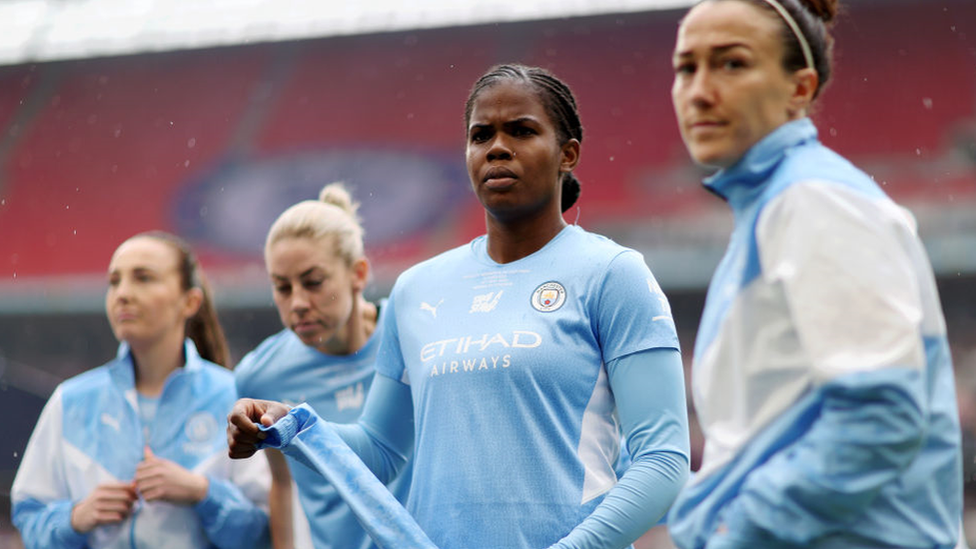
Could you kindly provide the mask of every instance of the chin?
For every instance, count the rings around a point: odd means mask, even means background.
[[[726,168],[734,164],[737,159],[730,159],[728,151],[722,150],[715,150],[714,148],[706,147],[697,148],[693,146],[689,148],[689,152],[694,162],[699,165],[704,167],[721,169]]]

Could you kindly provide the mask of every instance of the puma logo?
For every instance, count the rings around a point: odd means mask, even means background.
[[[106,413],[101,413],[100,419],[102,423],[111,427],[117,432],[121,431],[120,430],[120,424],[118,419]]]
[[[420,310],[425,311],[429,311],[435,319],[437,315],[437,308],[442,304],[444,300],[442,299],[432,306],[426,302],[421,302],[420,306]]]

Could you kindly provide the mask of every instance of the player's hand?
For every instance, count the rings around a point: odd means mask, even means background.
[[[227,418],[228,422],[227,432],[229,452],[229,456],[234,459],[246,458],[252,456],[257,450],[257,444],[268,436],[259,430],[259,425],[270,426],[289,413],[290,408],[286,405],[278,402],[252,399],[240,399],[235,404]]]
[[[76,504],[72,509],[70,517],[71,526],[76,532],[84,534],[101,525],[117,523],[122,521],[131,514],[133,504],[138,499],[134,483],[109,482],[100,484],[87,497]]]
[[[134,482],[137,490],[146,501],[164,501],[177,504],[192,505],[200,502],[206,497],[209,487],[209,481],[205,476],[193,473],[174,462],[155,456],[147,445],[144,450],[144,460],[137,465]]]

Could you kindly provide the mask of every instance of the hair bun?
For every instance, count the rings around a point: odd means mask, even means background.
[[[360,204],[353,201],[351,195],[342,182],[336,182],[326,185],[319,193],[319,201],[336,206],[346,212],[351,216],[355,217]]]
[[[836,17],[839,9],[839,0],[800,0],[800,3],[812,14],[820,19],[826,24],[832,23]]]
[[[565,212],[575,204],[581,193],[581,185],[579,180],[570,172],[564,174],[562,178],[561,211]]]

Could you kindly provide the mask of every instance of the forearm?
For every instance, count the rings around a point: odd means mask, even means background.
[[[658,522],[667,512],[688,476],[688,461],[686,456],[671,452],[658,452],[635,461],[616,485],[594,511],[567,536],[554,545],[553,549],[619,549],[628,546]]]
[[[657,523],[667,512],[689,474],[689,444],[682,364],[678,350],[669,348],[657,348],[635,353],[613,361],[607,366],[611,387],[614,393],[619,417],[632,455],[632,464],[595,510],[553,547],[559,549],[619,549],[629,545]]]
[[[280,451],[268,448],[264,451],[270,466],[272,480],[269,493],[269,524],[273,549],[294,549],[294,519],[292,478],[286,460]]]

